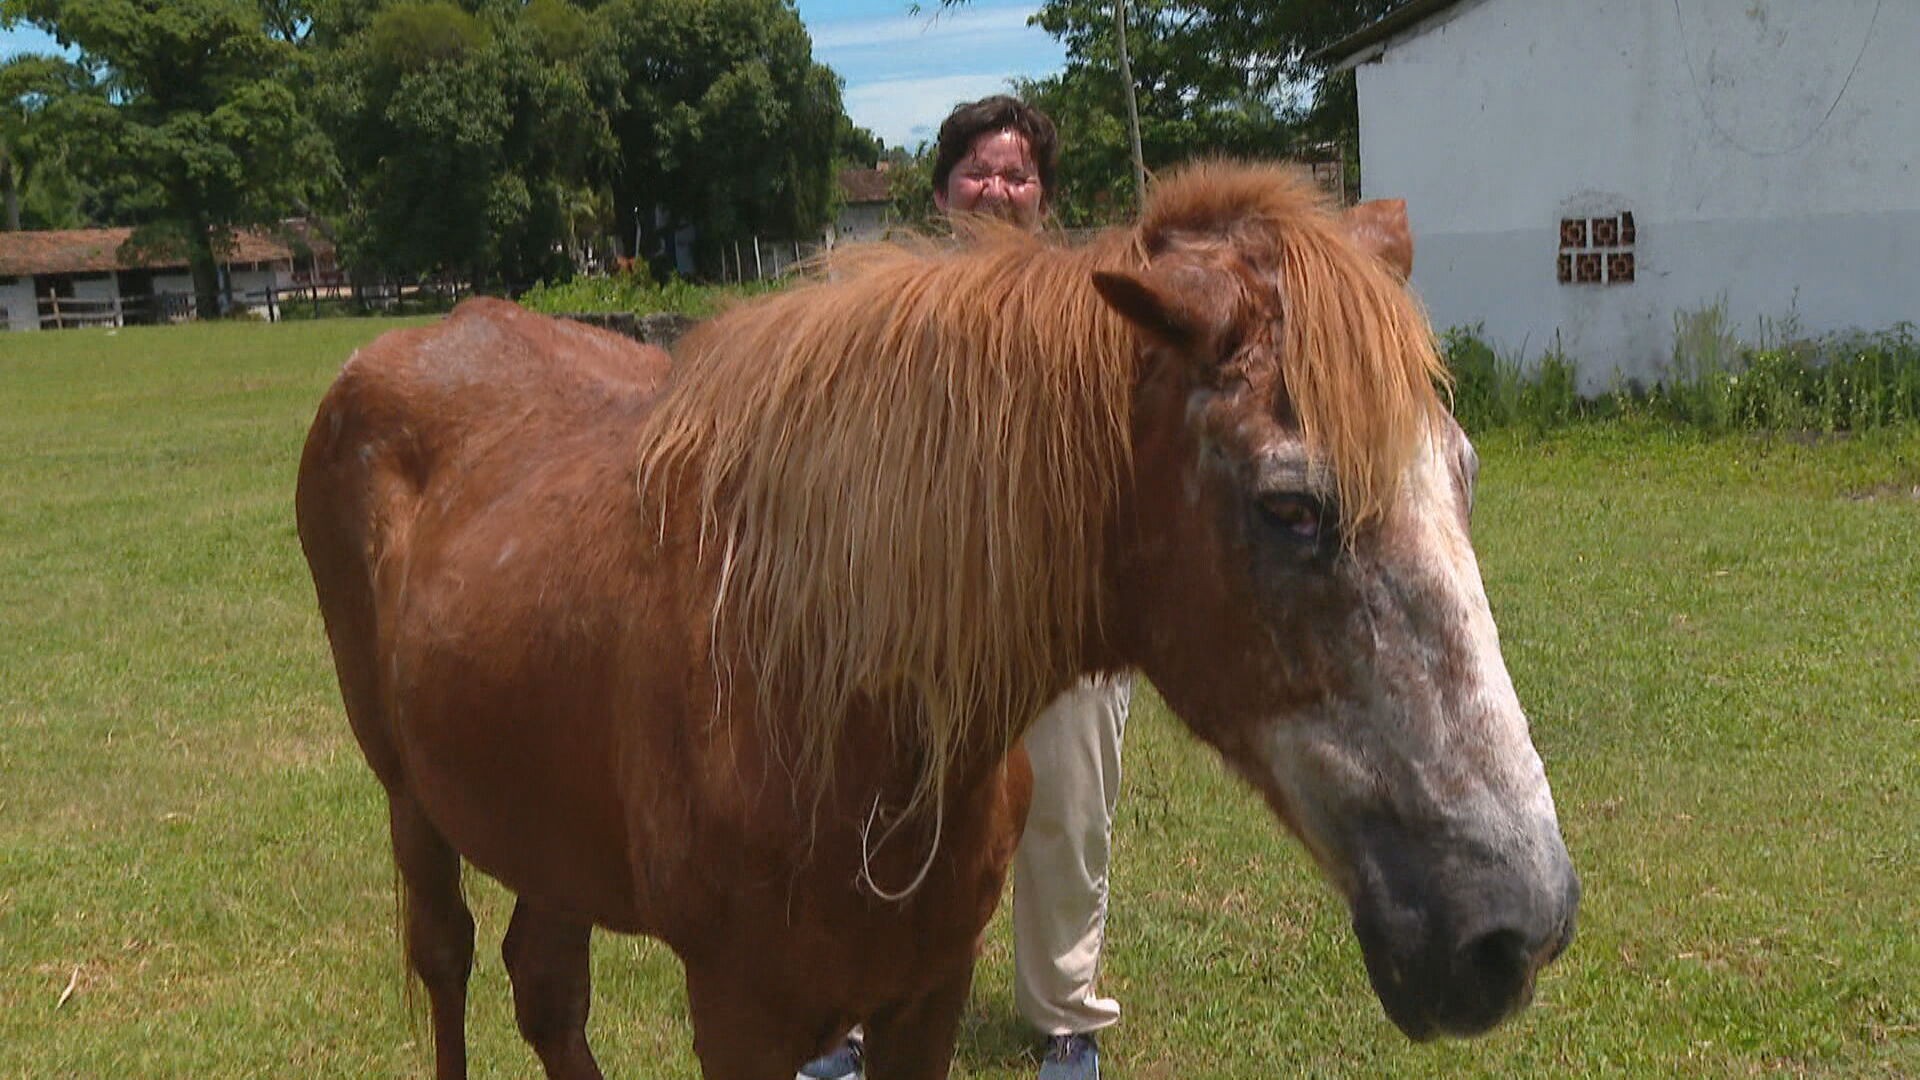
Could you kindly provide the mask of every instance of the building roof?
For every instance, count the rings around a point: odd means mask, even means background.
[[[839,174],[839,186],[845,202],[851,204],[890,202],[891,196],[888,175],[884,169],[850,168],[841,170]]]
[[[167,269],[187,266],[184,255],[154,252],[122,253],[121,249],[134,231],[130,228],[89,229],[0,232],[0,276],[26,276],[50,274],[104,272],[135,269]],[[236,233],[233,249],[223,261],[230,264],[249,264],[290,260],[293,254],[283,242],[255,233]]]
[[[1422,23],[1456,5],[1461,0],[1409,0],[1366,27],[1312,54],[1308,59],[1342,69],[1372,58],[1363,54],[1393,37],[1418,26]]]

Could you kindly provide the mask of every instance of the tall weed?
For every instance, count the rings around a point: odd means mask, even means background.
[[[1441,345],[1455,380],[1455,415],[1471,431],[1511,428],[1546,430],[1585,418],[1630,417],[1713,431],[1842,432],[1920,422],[1920,342],[1911,323],[1901,323],[1889,330],[1809,340],[1799,335],[1796,319],[1769,324],[1761,346],[1744,345],[1732,331],[1721,301],[1700,310],[1676,314],[1674,347],[1668,376],[1648,389],[1618,385],[1596,398],[1577,394],[1577,365],[1556,346],[1532,365],[1501,356],[1482,338],[1480,326],[1448,330]]]

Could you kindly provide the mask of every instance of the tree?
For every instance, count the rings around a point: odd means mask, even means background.
[[[589,77],[597,47],[587,17],[564,0],[483,4],[476,13],[444,0],[380,7],[359,24],[349,18],[330,24],[330,33],[344,36],[332,55],[320,112],[337,148],[345,176],[342,239],[349,260],[362,269],[402,276],[456,273],[477,283],[522,284],[570,272],[569,246],[584,219],[580,206],[595,197],[615,149]]]
[[[842,113],[836,122],[834,142],[834,159],[839,166],[871,168],[876,167],[886,151],[884,140],[866,128],[855,125],[849,117]]]
[[[17,232],[28,217],[43,225],[74,225],[79,213],[80,187],[67,168],[62,133],[76,110],[70,106],[85,99],[104,105],[104,97],[85,70],[59,57],[27,54],[0,61],[0,200],[4,201],[4,228]]]
[[[1207,155],[1272,156],[1292,143],[1289,108],[1245,68],[1199,52],[1188,31],[1191,13],[1163,0],[1129,0],[1129,46],[1138,106],[1142,155],[1149,170]],[[1069,226],[1103,222],[1130,213],[1135,203],[1133,169],[1126,128],[1125,81],[1121,78],[1111,0],[1052,0],[1036,16],[1040,24],[1068,45],[1068,65],[1059,75],[1020,86],[1021,94],[1052,115],[1061,134],[1062,190],[1055,202],[1056,211]]]
[[[790,0],[615,0],[595,12],[613,78],[607,97],[620,160],[612,185],[624,233],[641,232],[641,256],[670,250],[674,233],[683,225],[696,225],[699,247],[709,264],[727,244],[753,236],[795,237],[816,231],[829,219],[836,195],[834,161],[847,142],[838,76],[811,58],[811,42]]]
[[[928,141],[912,151],[897,147],[888,149],[884,156],[888,164],[889,196],[894,220],[909,228],[925,232],[936,231],[936,223],[940,216],[933,199],[932,166],[937,147]]]
[[[76,164],[137,225],[136,240],[142,247],[184,250],[193,276],[197,312],[205,319],[219,314],[218,258],[229,247],[234,230],[274,222],[330,172],[330,149],[304,110],[300,96],[301,72],[294,45],[270,32],[264,10],[250,0],[0,0],[0,20],[30,22],[79,52],[78,64],[98,83],[66,96],[71,124],[66,149]]]
[[[1143,154],[1148,170],[1212,154],[1267,158],[1296,151],[1304,143],[1340,140],[1354,130],[1350,82],[1327,81],[1324,69],[1309,58],[1315,52],[1394,8],[1397,0],[1126,0],[1128,45],[1139,110]],[[1034,21],[1065,44],[1069,62],[1059,75],[1020,84],[1020,94],[1052,114],[1061,133],[1062,187],[1055,208],[1069,225],[1099,223],[1124,215],[1132,203],[1124,82],[1120,73],[1114,0],[1046,0]]]

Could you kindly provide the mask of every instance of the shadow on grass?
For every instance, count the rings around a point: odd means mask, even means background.
[[[1032,1072],[1037,1066],[1042,1039],[1018,1012],[1013,1003],[1010,990],[985,993],[977,985],[962,1017],[956,1052],[956,1062],[970,1075],[992,1072],[1023,1074]]]

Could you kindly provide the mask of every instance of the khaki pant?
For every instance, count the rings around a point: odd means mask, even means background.
[[[1121,1015],[1118,1002],[1093,992],[1100,966],[1107,909],[1112,824],[1121,779],[1121,745],[1130,706],[1132,675],[1086,679],[1050,704],[1024,737],[1034,776],[1033,804],[1015,860],[1013,910],[1016,1003],[1022,1015],[1044,1035],[1087,1033],[1113,1025]]]

